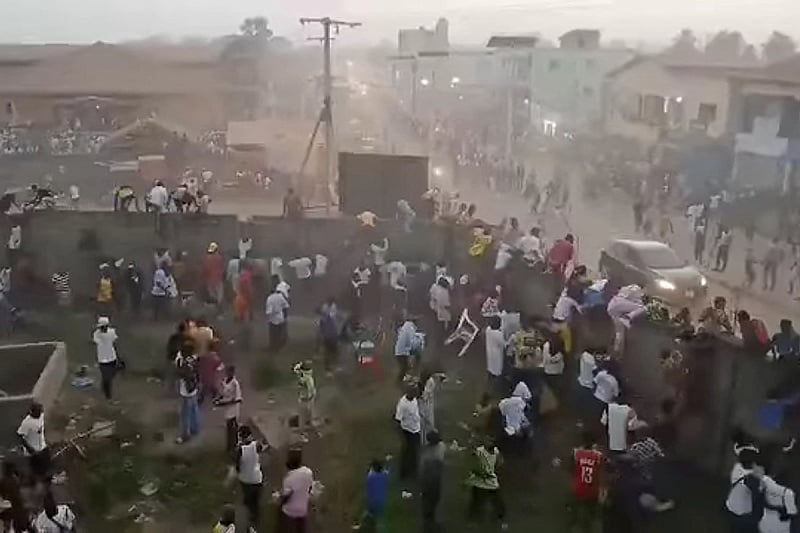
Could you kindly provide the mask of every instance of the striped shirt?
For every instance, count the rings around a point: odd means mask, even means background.
[[[69,296],[71,292],[70,283],[70,277],[68,272],[57,272],[52,275],[51,281],[57,294],[64,296]]]

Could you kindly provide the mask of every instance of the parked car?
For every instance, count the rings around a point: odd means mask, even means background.
[[[689,305],[695,301],[703,298],[707,295],[708,280],[696,267],[681,259],[673,249],[665,243],[654,241],[618,239],[611,242],[601,253],[599,264],[599,270],[603,276],[622,285],[637,284],[643,287],[646,293],[672,305]]]

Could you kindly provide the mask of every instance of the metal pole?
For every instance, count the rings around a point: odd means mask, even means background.
[[[332,96],[331,53],[331,36],[330,34],[331,22],[329,18],[325,18],[322,22],[324,32],[323,37],[324,69],[324,102],[326,126],[325,134],[326,154],[325,198],[326,208],[326,213],[329,215],[332,203],[331,186],[333,178],[335,172],[334,167],[333,129]]]

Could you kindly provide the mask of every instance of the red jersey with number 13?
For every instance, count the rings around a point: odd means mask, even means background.
[[[603,460],[603,456],[600,451],[589,449],[576,449],[574,453],[575,464],[573,484],[575,496],[582,499],[592,499],[597,498],[599,491],[599,476]]]

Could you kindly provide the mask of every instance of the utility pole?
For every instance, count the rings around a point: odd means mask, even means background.
[[[326,190],[325,194],[326,212],[330,212],[332,204],[332,194],[331,189],[336,173],[336,153],[334,147],[333,112],[332,89],[331,54],[332,28],[337,35],[342,26],[352,28],[361,26],[361,22],[352,22],[336,20],[326,17],[319,18],[300,18],[301,25],[317,23],[323,27],[323,36],[311,40],[320,40],[323,44],[323,62],[324,66],[323,79],[324,100],[318,121],[312,134],[307,152],[301,168],[301,176],[309,157],[320,122],[325,121],[325,143],[326,147],[325,180]]]

